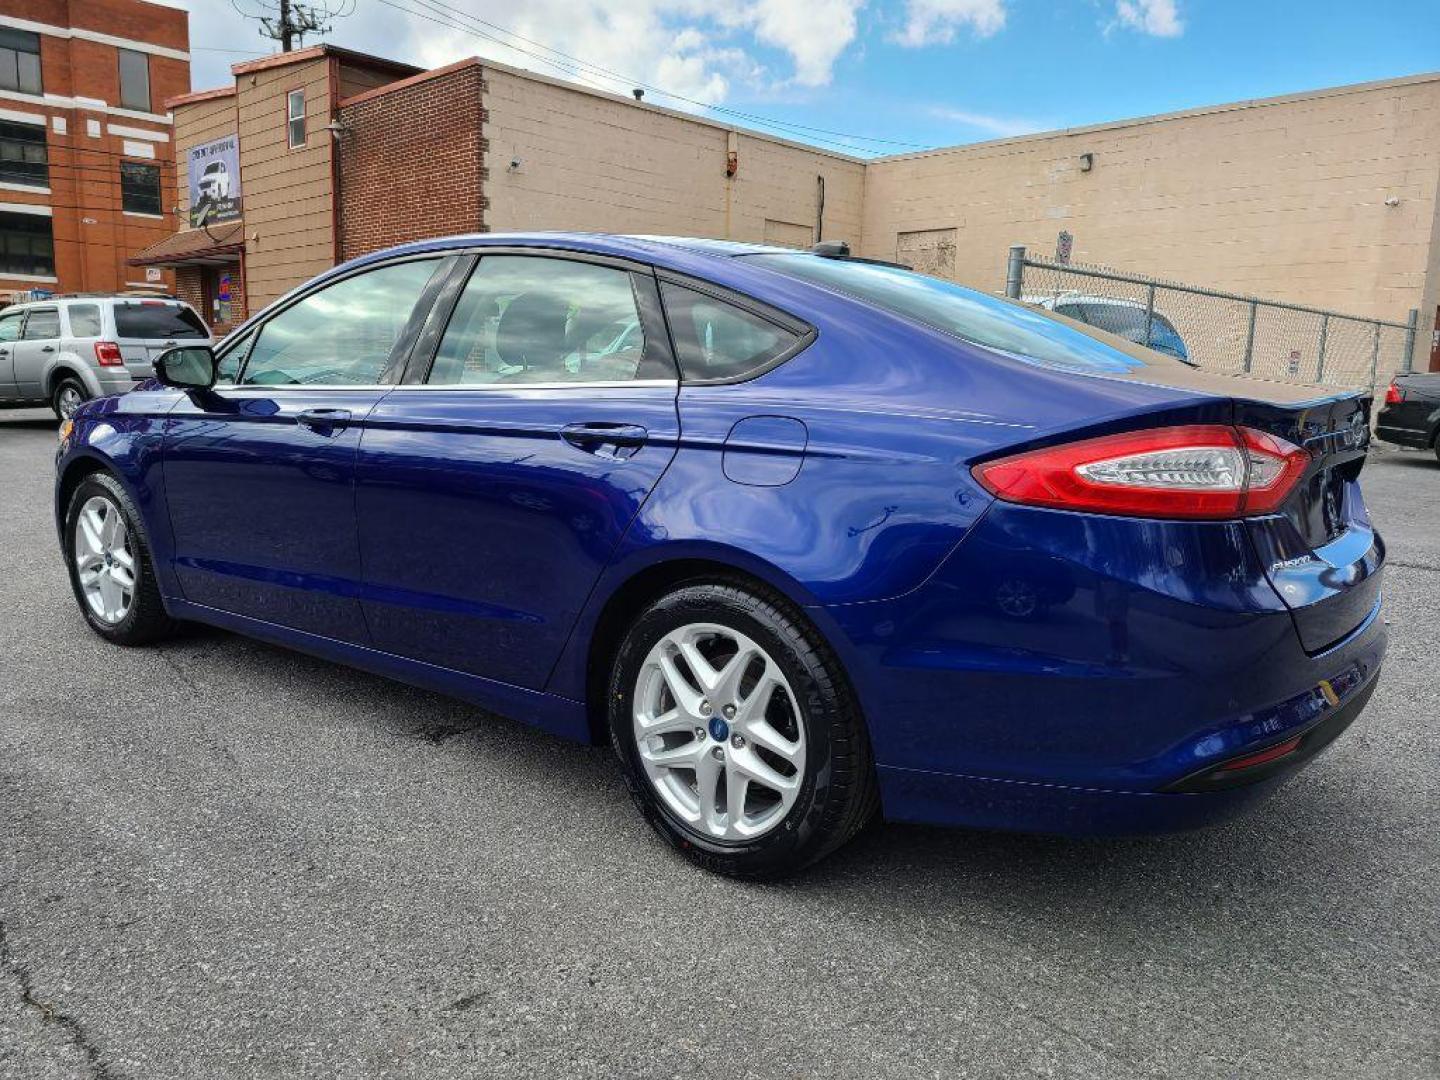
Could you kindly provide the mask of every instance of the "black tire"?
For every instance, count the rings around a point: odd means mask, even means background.
[[[612,669],[607,701],[612,744],[620,759],[627,786],[641,813],[669,843],[701,867],[727,876],[771,880],[802,869],[846,843],[875,816],[879,802],[872,754],[862,715],[837,658],[800,613],[780,596],[723,581],[685,584],[644,610],[627,632]],[[786,817],[764,834],[749,840],[721,841],[706,837],[676,816],[657,794],[641,763],[632,721],[637,683],[649,651],[669,632],[696,622],[713,623],[744,633],[767,652],[783,671],[800,708],[796,722],[805,725],[806,761],[799,792]]]
[[[64,528],[64,555],[72,589],[82,614],[95,632],[112,643],[124,646],[139,646],[159,641],[176,633],[180,624],[166,614],[155,576],[150,545],[137,509],[122,485],[110,474],[98,472],[86,477],[76,488],[67,507]],[[95,612],[84,594],[76,561],[76,533],[82,508],[95,496],[105,497],[117,509],[127,529],[134,581],[129,609],[119,621],[110,624]]]
[[[76,376],[68,375],[61,378],[53,390],[50,401],[52,409],[60,420],[67,419],[66,409],[62,402],[68,398],[70,394],[78,395],[78,402],[82,403],[88,399],[89,395],[83,383]]]

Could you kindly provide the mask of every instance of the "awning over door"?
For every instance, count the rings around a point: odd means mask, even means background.
[[[243,252],[244,242],[243,222],[233,222],[222,225],[184,230],[158,241],[127,260],[130,265],[169,267],[234,264]]]

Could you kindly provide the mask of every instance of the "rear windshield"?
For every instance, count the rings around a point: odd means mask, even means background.
[[[1037,309],[900,268],[800,254],[765,254],[744,256],[767,268],[856,297],[883,309],[969,341],[1027,360],[1087,372],[1129,372],[1149,366],[1176,362],[1152,351],[1139,356],[1119,349],[1055,319]]]
[[[148,303],[116,304],[114,310],[117,337],[122,338],[156,339],[205,338],[209,336],[207,329],[197,315],[187,307],[177,304]]]

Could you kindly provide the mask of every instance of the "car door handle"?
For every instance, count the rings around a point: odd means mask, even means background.
[[[55,351],[55,347],[50,345],[46,345],[42,347],[40,351],[46,353],[51,353]]]
[[[630,456],[644,444],[649,433],[643,426],[625,423],[586,422],[566,425],[560,430],[561,437],[568,443],[580,450],[597,455],[623,458]]]
[[[331,408],[315,408],[301,411],[296,418],[298,424],[314,431],[319,434],[328,436],[347,427],[351,418],[351,412],[345,409]]]

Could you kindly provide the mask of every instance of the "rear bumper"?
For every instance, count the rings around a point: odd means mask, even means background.
[[[1255,774],[1212,791],[1125,791],[880,766],[878,773],[886,819],[894,821],[1074,836],[1133,836],[1185,831],[1222,822],[1262,802],[1333,743],[1360,715],[1378,683],[1378,671],[1349,698],[1305,729],[1299,751],[1254,770]],[[1213,766],[1200,771],[1213,776]]]
[[[1428,449],[1430,445],[1429,437],[1426,431],[1419,429],[1387,425],[1382,422],[1376,427],[1376,437],[1386,442],[1407,448]]]
[[[1227,815],[1261,798],[1350,723],[1363,707],[1382,663],[1387,639],[1378,603],[1333,646],[1310,656],[1242,529],[1231,523],[1166,523],[1004,507],[985,518],[925,586],[897,600],[825,610],[839,624],[845,657],[866,712],[879,769],[884,814],[893,820],[1071,834],[1132,834],[1189,828]],[[1225,762],[1322,729],[1301,751],[1222,790],[1176,792],[1173,788]]]

